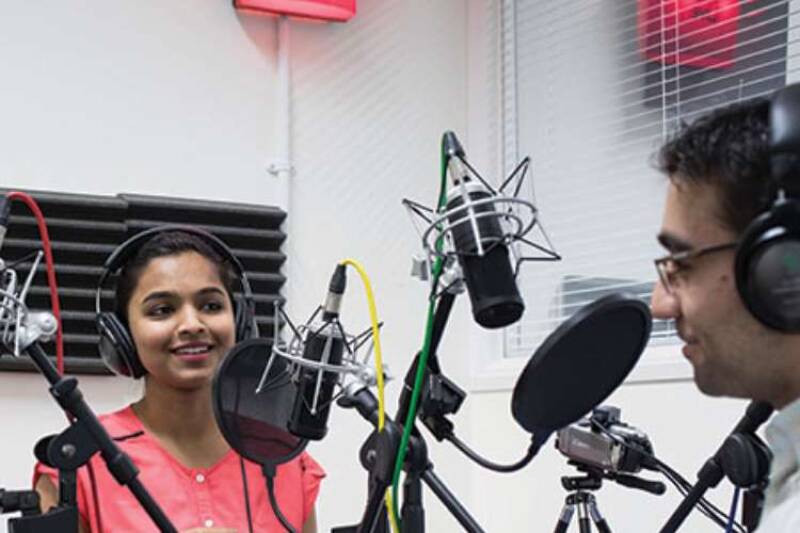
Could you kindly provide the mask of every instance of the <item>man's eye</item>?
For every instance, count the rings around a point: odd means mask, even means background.
[[[675,272],[685,271],[690,269],[690,263],[686,261],[682,260],[673,260],[674,267],[673,268]]]
[[[675,278],[680,279],[685,279],[689,274],[691,270],[691,266],[690,263],[683,261],[675,261],[672,269],[670,274]]]

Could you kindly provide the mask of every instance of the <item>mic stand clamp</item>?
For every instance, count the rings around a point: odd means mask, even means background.
[[[38,514],[40,507],[40,499],[38,494],[35,490],[11,491],[0,488],[0,512],[4,513],[21,512],[23,516],[29,516]]]
[[[78,510],[76,505],[64,506],[60,503],[43,514],[40,513],[40,501],[38,493],[34,490],[22,491],[7,491],[0,489],[0,513],[8,513],[22,510],[22,516],[8,519],[8,533],[37,533],[57,531],[61,533],[78,533]]]
[[[35,490],[11,491],[0,489],[0,513],[9,513],[21,511],[22,516],[8,519],[8,533],[30,533],[46,531],[55,531],[66,533],[78,532],[78,515],[76,507],[57,507],[50,510],[45,514],[40,514],[40,499],[38,494]]]
[[[420,405],[417,415],[438,441],[444,440],[453,434],[454,424],[445,416],[457,413],[466,396],[466,392],[444,375],[440,373],[433,373],[426,369],[426,382],[421,394]]]

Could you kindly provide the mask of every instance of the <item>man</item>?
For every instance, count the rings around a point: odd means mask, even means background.
[[[661,148],[659,164],[670,180],[659,239],[669,255],[655,261],[660,279],[654,287],[651,305],[654,317],[674,320],[679,336],[684,342],[683,353],[693,366],[695,382],[702,392],[715,396],[731,396],[769,402],[779,411],[767,428],[767,438],[774,454],[765,510],[759,531],[800,531],[800,335],[777,331],[766,326],[749,313],[737,291],[734,264],[739,238],[752,220],[770,207],[775,195],[775,183],[770,177],[769,128],[769,102],[757,100],[716,111],[692,123]]]

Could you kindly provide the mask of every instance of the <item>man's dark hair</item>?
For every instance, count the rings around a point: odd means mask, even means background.
[[[151,239],[147,240],[121,269],[117,280],[115,294],[115,310],[119,317],[127,324],[127,308],[131,297],[137,285],[141,274],[150,261],[156,258],[190,252],[196,252],[207,259],[216,266],[218,273],[229,298],[233,301],[233,296],[236,276],[230,263],[217,252],[212,245],[199,236],[178,230],[174,230],[155,234]]]
[[[663,145],[659,153],[657,165],[676,184],[712,185],[719,193],[720,212],[716,214],[722,223],[739,235],[758,214],[766,209],[774,196],[775,188],[770,176],[769,137],[769,100],[755,99],[718,109],[696,120],[688,125],[684,124],[673,138]]]

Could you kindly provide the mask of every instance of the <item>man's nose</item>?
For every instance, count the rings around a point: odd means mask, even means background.
[[[678,300],[675,295],[668,292],[659,279],[655,284],[651,296],[650,309],[654,318],[661,319],[674,319],[678,317],[679,313],[679,305]]]

